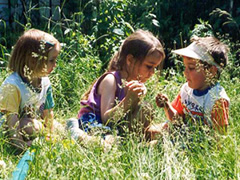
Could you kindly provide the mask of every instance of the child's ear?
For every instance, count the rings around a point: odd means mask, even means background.
[[[212,74],[213,75],[215,76],[216,75],[218,70],[216,66],[211,66],[210,71]]]
[[[29,69],[31,70],[35,69],[37,62],[36,58],[31,58],[28,63],[29,64],[27,64]]]
[[[135,59],[132,54],[128,54],[126,58],[126,62],[129,67],[133,62],[134,64]]]

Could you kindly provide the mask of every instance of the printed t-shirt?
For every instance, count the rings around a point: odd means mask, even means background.
[[[0,88],[0,110],[2,114],[9,113],[19,114],[21,116],[20,117],[26,112],[30,110],[35,111],[34,113],[41,115],[43,110],[48,109],[50,109],[54,107],[54,102],[53,98],[51,85],[50,81],[48,77],[42,77],[41,80],[41,88],[39,92],[38,92],[31,87],[31,85],[23,81],[23,79],[18,75],[19,74],[15,72],[8,76],[3,83]]]
[[[212,87],[209,88],[203,91],[194,90],[188,86],[188,83],[185,83],[182,87],[180,91],[180,92],[172,103],[173,108],[177,110],[178,114],[182,116],[183,117],[189,116],[200,123],[209,124],[207,125],[212,125],[211,114],[214,105],[217,100],[224,99],[227,101],[226,108],[228,108],[230,103],[230,100],[225,91],[223,87],[218,83]],[[227,119],[228,115],[223,112],[224,116],[224,122],[221,122],[221,125],[227,125],[228,123]]]

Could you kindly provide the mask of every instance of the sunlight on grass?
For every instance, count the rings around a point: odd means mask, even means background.
[[[183,133],[177,129],[173,129],[170,133],[166,132],[157,137],[158,143],[154,146],[149,145],[142,136],[132,133],[118,139],[116,143],[109,149],[104,148],[100,140],[90,144],[78,143],[71,139],[69,132],[63,131],[57,132],[50,141],[40,137],[36,140],[29,150],[35,150],[35,155],[34,159],[30,164],[30,168],[27,179],[145,179],[170,179],[240,179],[240,125],[239,121],[240,113],[240,81],[238,75],[240,71],[238,66],[234,65],[235,55],[234,53],[230,57],[229,67],[222,73],[220,83],[225,89],[231,100],[228,134],[224,135],[220,135],[207,131],[192,128],[185,128]],[[66,120],[72,117],[76,117],[80,106],[80,101],[81,97],[95,79],[105,70],[101,69],[106,65],[101,62],[99,56],[89,42],[91,41],[95,43],[98,41],[91,36],[83,35],[80,31],[68,33],[65,40],[68,46],[63,47],[62,51],[58,59],[56,68],[50,77],[52,83],[55,102],[56,105],[54,111],[55,119],[65,127]],[[156,106],[155,97],[159,92],[167,94],[171,101],[176,96],[185,80],[180,65],[175,68],[167,69],[160,72],[156,70],[155,74],[146,84],[148,91],[146,97],[142,100],[152,105],[151,106],[154,116],[153,121],[157,123],[166,121],[164,111]],[[11,145],[5,134],[3,127],[0,127],[0,179],[10,179],[12,172],[24,153],[16,155],[15,149]],[[6,78],[7,74],[6,67],[0,69],[0,84]],[[114,43],[108,39],[109,46]],[[103,47],[107,51],[106,43]]]
[[[231,178],[234,179],[239,177],[239,171],[240,162],[238,158],[240,154],[239,145],[239,140],[240,126],[238,122],[240,102],[239,95],[240,87],[235,84],[240,84],[239,79],[229,80],[227,76],[221,80],[223,85],[231,98],[235,99],[232,103],[230,113],[230,124],[227,135],[217,137],[218,141],[213,138],[203,134],[204,139],[200,142],[196,141],[189,141],[183,136],[175,131],[176,139],[166,133],[158,137],[159,142],[156,146],[150,147],[147,142],[141,140],[141,137],[131,134],[122,139],[109,150],[105,152],[103,147],[98,143],[84,146],[71,140],[70,135],[66,132],[59,132],[52,141],[47,141],[43,139],[36,141],[31,148],[35,150],[35,157],[32,163],[30,163],[30,170],[28,175],[28,179],[104,179],[195,179],[202,178],[213,179],[217,177],[221,179]],[[172,77],[172,80],[165,81],[157,72],[147,83],[148,90],[148,94],[145,98],[146,101],[152,104],[155,111],[155,116],[154,121],[163,123],[166,119],[161,109],[155,108],[154,96],[160,91],[168,93],[171,99],[176,95],[182,82],[176,77]],[[0,140],[0,147],[1,153],[0,160],[5,162],[4,168],[0,168],[0,177],[4,179],[11,176],[12,171],[21,157],[21,154],[15,157],[13,151],[9,151],[10,147],[6,138],[1,133]],[[55,108],[56,120],[64,124],[65,120],[77,113],[77,108],[73,111],[60,110]],[[194,132],[187,135],[192,138],[196,137]],[[55,97],[61,97],[57,93]],[[78,97],[73,101],[79,101]],[[70,110],[71,105],[67,104]]]

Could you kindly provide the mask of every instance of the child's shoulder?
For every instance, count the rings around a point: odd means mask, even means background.
[[[109,72],[105,72],[105,73],[101,75],[101,77],[110,76],[115,76],[113,77],[119,76],[119,72],[117,71],[107,71]]]
[[[191,90],[193,89],[189,87],[187,82],[185,83],[181,86],[181,91]]]
[[[110,84],[114,85],[116,82],[116,78],[114,74],[112,73],[106,73],[102,75],[99,79],[97,84],[101,84],[99,83],[104,84],[107,85],[105,84]]]
[[[98,80],[99,83],[103,81],[112,82],[114,82],[119,81],[117,80],[121,78],[117,72],[118,71],[113,71],[111,72],[107,72],[101,75]]]
[[[223,86],[222,86],[218,83],[210,89],[209,94],[212,98],[214,97],[218,99],[222,98],[228,100],[226,101],[230,101],[230,99],[227,94]]]
[[[14,72],[12,73],[8,76],[7,76],[5,80],[3,81],[2,86],[4,86],[8,84],[10,84],[18,86],[18,84],[22,82],[22,80],[20,76],[19,77],[18,73]]]
[[[42,85],[46,86],[50,86],[51,84],[49,77],[45,76],[47,77],[42,77],[41,80]]]

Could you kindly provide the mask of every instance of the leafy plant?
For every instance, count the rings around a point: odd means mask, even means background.
[[[64,125],[67,118],[77,115],[79,109],[81,97],[95,79],[101,74],[109,59],[118,48],[121,41],[135,29],[142,28],[150,30],[164,41],[168,58],[172,63],[169,68],[156,73],[146,84],[148,92],[144,100],[152,105],[154,113],[154,122],[165,122],[166,118],[162,109],[156,107],[155,100],[156,94],[160,92],[168,94],[171,101],[176,96],[185,80],[183,73],[182,62],[169,52],[173,49],[183,47],[189,42],[184,39],[189,39],[192,34],[202,36],[209,35],[212,29],[215,35],[230,47],[229,63],[226,69],[222,72],[220,82],[225,88],[227,93],[232,100],[230,108],[228,134],[216,137],[208,135],[195,129],[186,129],[185,137],[176,129],[173,134],[163,133],[157,137],[158,145],[151,147],[143,138],[132,133],[121,139],[111,148],[107,151],[98,143],[91,145],[83,146],[79,143],[74,142],[66,131],[58,132],[50,142],[41,137],[31,148],[35,150],[35,159],[30,165],[30,169],[27,179],[153,179],[238,179],[240,175],[239,145],[240,139],[239,135],[240,129],[239,119],[240,115],[240,98],[239,63],[238,59],[239,49],[239,44],[229,40],[229,36],[216,33],[219,31],[207,19],[211,8],[222,3],[217,1],[171,1],[165,0],[161,1],[117,0],[100,1],[63,1],[63,5],[60,9],[64,19],[55,22],[50,20],[38,26],[32,21],[28,24],[23,24],[23,29],[31,27],[40,27],[57,37],[62,43],[62,50],[58,59],[56,69],[50,76],[53,87],[55,103],[55,119]],[[2,132],[5,132],[0,127],[0,159],[6,163],[6,168],[0,168],[0,179],[9,179],[13,170],[20,159],[21,155],[15,156],[11,150],[9,142]],[[16,40],[19,32],[13,33],[6,28],[0,30],[4,34],[1,39],[1,55],[0,83],[4,80],[8,73],[6,69],[6,63],[10,53],[10,48]],[[175,135],[173,143],[173,135]]]
[[[229,38],[231,38],[231,40],[235,42],[235,41],[239,39],[240,35],[240,31],[239,26],[230,13],[226,11],[219,8],[217,8],[210,13],[210,18],[209,22],[211,23],[214,30],[221,33],[222,34],[229,34]]]
[[[204,21],[200,19],[199,20],[200,24],[196,24],[194,27],[194,28],[191,32],[191,36],[206,37],[210,36],[214,36],[214,33],[212,27],[209,23]]]

